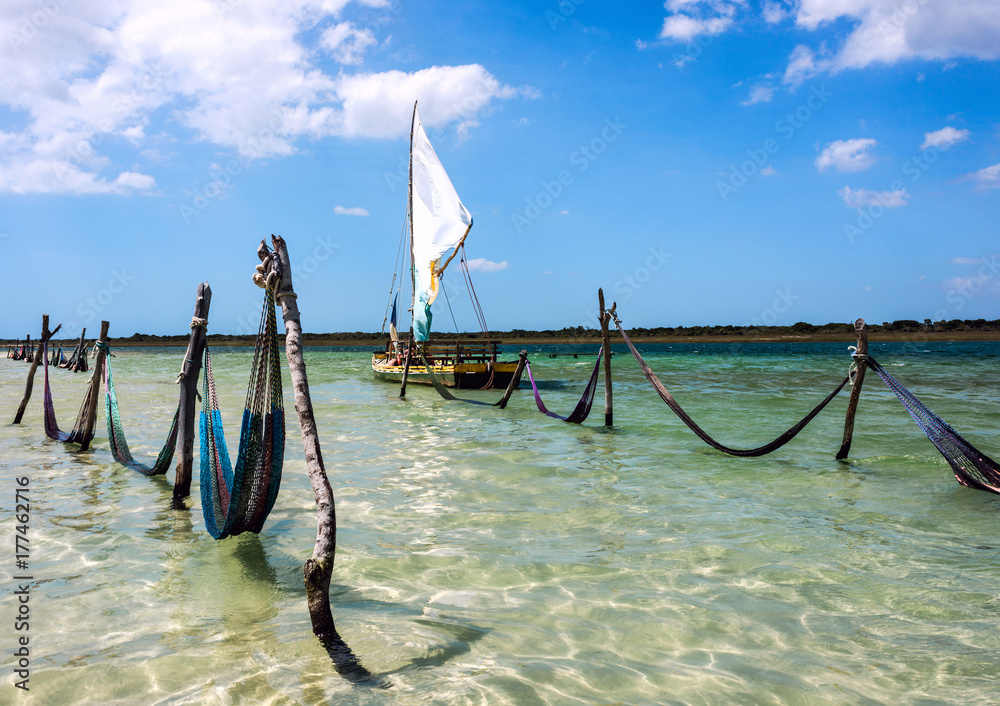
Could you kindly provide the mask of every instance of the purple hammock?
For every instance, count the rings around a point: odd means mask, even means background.
[[[603,348],[599,350],[591,377],[585,388],[582,396],[573,412],[566,417],[553,413],[546,408],[542,400],[537,386],[533,377],[530,364],[526,359],[525,364],[533,390],[535,401],[539,411],[551,417],[571,423],[580,424],[588,417],[592,407],[597,385],[597,379],[603,354]]]

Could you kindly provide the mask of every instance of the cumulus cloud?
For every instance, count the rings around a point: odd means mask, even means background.
[[[956,129],[950,126],[934,132],[929,132],[924,134],[924,141],[921,146],[921,150],[931,147],[946,149],[953,145],[965,140],[969,137],[970,131],[966,129]]]
[[[815,162],[817,168],[821,171],[832,168],[840,172],[854,172],[863,171],[869,168],[874,164],[875,160],[870,151],[878,143],[873,139],[853,139],[849,140],[838,140],[827,145]]]
[[[880,204],[886,208],[895,208],[907,205],[910,196],[905,189],[890,191],[874,191],[862,188],[854,190],[846,186],[838,192],[847,207],[860,208],[873,205]]]
[[[253,3],[218,0],[175,0],[167,4],[136,0],[79,0],[54,4],[43,26],[32,23],[39,5],[25,0],[0,3],[0,37],[7,38],[0,54],[0,104],[16,117],[0,135],[0,192],[129,193],[151,189],[152,177],[115,167],[108,155],[120,155],[122,145],[135,147],[135,159],[156,152],[156,140],[204,141],[234,151],[246,160],[294,154],[299,140],[331,136],[381,138],[406,135],[413,101],[420,98],[425,127],[450,126],[463,135],[495,101],[518,96],[533,97],[538,92],[506,86],[481,65],[431,67],[420,71],[372,73],[358,69],[367,49],[376,44],[377,22],[361,27],[342,15],[349,11],[362,12],[361,6],[387,7],[387,0],[257,0]],[[325,52],[339,64],[339,71],[327,71],[318,63]],[[318,37],[313,47],[304,44],[308,36]]]
[[[487,273],[508,269],[509,265],[507,261],[495,262],[482,258],[473,258],[466,261],[467,266],[470,271],[475,271]]]
[[[1000,163],[979,170],[967,176],[978,183],[981,188],[1000,188]]]
[[[370,215],[367,209],[360,207],[345,207],[340,205],[336,205],[333,210],[335,214],[339,215],[358,216],[367,217]]]
[[[771,101],[773,97],[774,88],[768,85],[759,85],[752,88],[749,96],[746,101],[741,102],[741,105],[747,106],[759,103],[766,103]]]
[[[761,9],[760,16],[768,24],[778,24],[791,17],[799,29],[810,31],[833,28],[838,34],[830,44],[821,43],[819,49],[803,44],[792,53],[785,74],[785,82],[795,86],[811,74],[863,68],[875,64],[891,64],[909,59],[946,60],[963,57],[988,61],[1000,59],[1000,3],[980,0],[798,0],[793,3],[768,0]],[[753,4],[738,0],[669,0],[664,4],[669,13],[661,24],[660,39],[687,42],[702,34],[714,34],[739,29],[741,23],[755,21]]]
[[[724,32],[733,26],[738,8],[742,3],[738,0],[667,0],[663,6],[671,13],[663,21],[659,35],[660,39],[671,41],[689,42],[701,34],[714,35]]]

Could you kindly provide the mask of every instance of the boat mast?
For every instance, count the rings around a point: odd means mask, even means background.
[[[411,319],[404,366],[399,396],[400,399],[405,398],[405,394],[411,357],[413,351],[415,299],[416,294],[415,283],[414,241],[412,199],[413,175],[413,142],[417,112],[417,102],[415,100],[411,122],[409,157],[407,215],[409,227],[410,242],[411,296],[411,305],[410,309]]]

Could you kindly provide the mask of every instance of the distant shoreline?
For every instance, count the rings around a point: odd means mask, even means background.
[[[647,335],[629,331],[629,336],[635,343],[800,343],[837,342],[854,343],[857,337],[852,333],[764,333],[758,334],[736,333],[727,335],[713,334],[691,335]],[[869,333],[870,342],[933,342],[1000,341],[1000,331],[924,331],[914,332],[882,331]],[[553,336],[531,335],[506,337],[501,333],[491,338],[505,345],[598,345],[601,341],[600,334],[588,332],[581,336]],[[344,338],[344,334],[307,334],[308,338],[302,342],[305,347],[384,347],[388,337]],[[110,345],[125,348],[186,347],[187,338],[150,336],[137,341],[134,337],[109,339]],[[209,337],[209,346],[242,347],[254,345],[254,336],[231,336],[217,334]],[[73,348],[78,341],[50,341],[50,347]],[[0,346],[6,347],[20,345],[21,341],[0,340]],[[612,344],[621,343],[620,337],[612,330]],[[475,337],[471,335],[460,338],[447,337],[456,340]]]

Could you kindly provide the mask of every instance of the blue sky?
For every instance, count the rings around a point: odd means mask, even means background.
[[[125,0],[9,0],[0,7],[0,237],[7,266],[0,337],[36,336],[44,312],[71,335],[110,319],[112,335],[185,333],[201,280],[213,286],[210,332],[255,331],[260,294],[250,281],[258,240],[276,232],[288,240],[305,331],[373,331],[381,328],[404,211],[407,140],[413,100],[419,99],[424,126],[475,223],[467,245],[479,297],[492,330],[594,325],[598,286],[617,303],[625,326],[776,323],[1000,318],[1000,4],[965,0],[805,0],[759,3],[724,0],[612,3],[597,0],[505,3],[384,0],[183,0],[162,4]],[[454,265],[444,277],[460,329],[476,328]],[[435,327],[453,329],[447,308],[436,306]]]

